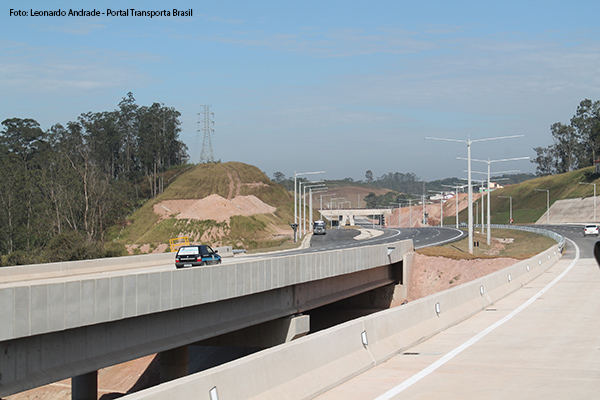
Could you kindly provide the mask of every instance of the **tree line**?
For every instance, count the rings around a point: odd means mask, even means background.
[[[578,106],[574,115],[568,124],[557,122],[551,125],[550,129],[553,143],[546,147],[539,147],[533,148],[537,156],[531,161],[536,164],[536,175],[542,176],[562,173],[590,166],[598,159],[600,148],[600,100],[594,101],[585,98]]]
[[[132,93],[128,93],[113,111],[83,113],[78,118],[63,125],[58,123],[44,131],[34,119],[11,118],[3,120],[0,135],[0,252],[6,265],[33,262],[57,261],[95,257],[105,250],[102,244],[109,229],[127,216],[138,203],[161,193],[165,185],[164,176],[165,171],[188,162],[187,146],[179,139],[180,128],[179,111],[158,103],[147,106],[138,106]]]

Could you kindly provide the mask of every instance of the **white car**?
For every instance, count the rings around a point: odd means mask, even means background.
[[[598,226],[596,225],[585,225],[583,235],[586,236],[591,235],[595,235],[597,238],[599,233]]]

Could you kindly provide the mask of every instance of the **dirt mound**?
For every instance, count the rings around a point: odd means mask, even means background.
[[[408,288],[407,300],[412,301],[482,277],[494,272],[515,264],[518,260],[511,258],[478,259],[472,260],[454,260],[442,257],[437,257],[427,256],[417,253],[415,256],[412,267],[410,272],[411,276]]]
[[[233,215],[241,215],[248,216],[256,214],[263,214],[274,213],[277,209],[265,203],[254,195],[244,196],[238,196],[228,200],[217,194],[213,194],[202,199],[196,200],[168,200],[155,204],[153,208],[154,212],[164,218],[175,215],[176,219],[205,220],[214,220],[218,222],[228,221]]]
[[[423,227],[421,219],[423,215],[423,205],[414,205],[410,207],[401,207],[402,216],[401,227]],[[434,226],[440,224],[441,214],[439,199],[435,204],[425,204],[425,211],[428,215],[428,222],[429,226]],[[444,202],[443,214],[444,218],[456,215],[456,198],[452,197]],[[459,193],[458,198],[458,211],[460,212],[468,207],[468,194],[464,193]],[[388,227],[397,227],[398,223],[399,213],[397,208],[392,210],[392,215],[386,219]],[[480,199],[481,193],[474,193],[473,196],[474,201]]]

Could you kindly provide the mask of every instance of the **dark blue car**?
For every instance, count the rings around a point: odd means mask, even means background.
[[[209,245],[188,245],[187,246],[183,246],[178,249],[175,259],[176,268],[181,268],[216,264],[220,264],[222,260],[217,250],[213,250]]]

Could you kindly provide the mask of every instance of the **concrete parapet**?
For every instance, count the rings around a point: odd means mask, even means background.
[[[59,262],[18,266],[0,267],[0,283],[7,283],[17,281],[22,281],[55,277],[61,277],[77,275],[83,273],[105,272],[115,270],[139,268],[145,268],[158,265],[163,265],[174,264],[174,253],[161,253],[159,254],[152,254],[116,257],[88,260]]]
[[[310,399],[347,380],[473,315],[525,285],[551,267],[561,256],[556,245],[545,252],[484,277],[401,306],[355,320],[249,356],[215,368],[127,396],[129,400],[143,399],[158,400],[176,398],[180,399],[209,398],[209,393],[217,394],[220,400],[245,398],[276,399]]]

